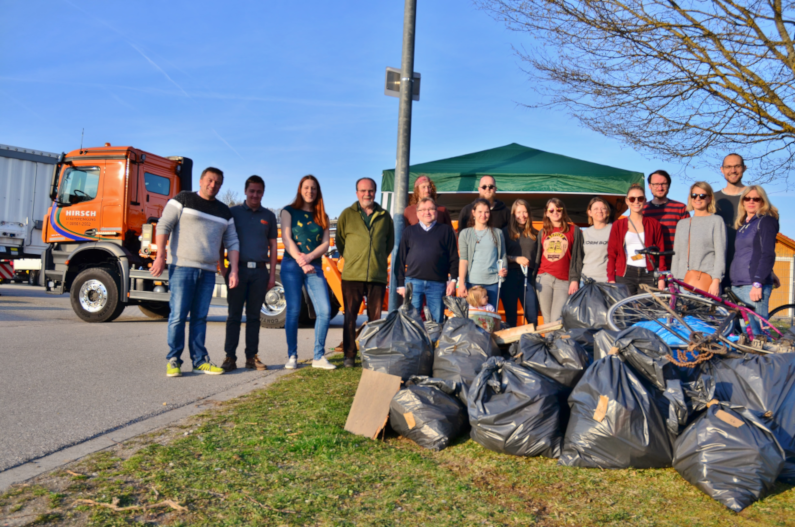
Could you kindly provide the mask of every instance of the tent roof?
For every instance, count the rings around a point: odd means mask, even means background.
[[[410,166],[409,189],[410,193],[416,179],[423,174],[432,178],[438,192],[477,192],[477,185],[482,175],[490,175],[494,177],[500,192],[601,194],[624,195],[631,184],[636,183],[643,184],[644,178],[643,173],[620,169],[547,152],[513,143],[505,146],[441,160],[418,164]],[[394,168],[382,171],[382,192],[394,192]]]

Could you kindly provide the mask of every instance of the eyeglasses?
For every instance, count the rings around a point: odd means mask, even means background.
[[[423,213],[436,212],[437,209],[433,208],[429,208],[425,209],[418,209],[417,212],[419,213]]]
[[[550,209],[546,212],[548,212],[548,214],[561,214],[563,213],[563,209]]]
[[[747,196],[743,198],[744,203],[745,202],[751,202],[758,203],[762,201],[763,201],[761,197],[753,197]]]
[[[668,187],[669,185],[670,184],[666,182],[664,183],[650,183],[649,185],[653,187]]]
[[[643,203],[647,200],[645,196],[632,196],[626,198],[629,203],[635,203],[636,199],[639,203]]]
[[[490,190],[496,189],[496,186],[494,185],[483,185],[479,188],[485,190],[487,189]]]
[[[707,194],[702,193],[702,194],[691,193],[690,197],[692,198],[690,199],[696,199],[705,200],[705,199],[710,196]]]
[[[730,165],[732,166],[723,165],[722,168],[730,170],[735,169],[740,169],[744,168],[744,165]]]

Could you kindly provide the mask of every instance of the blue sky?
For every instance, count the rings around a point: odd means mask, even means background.
[[[401,65],[403,1],[286,2],[130,1],[59,0],[28,2],[0,0],[0,143],[54,152],[79,148],[81,129],[85,128],[84,146],[130,145],[161,155],[181,155],[193,158],[197,170],[212,164],[224,170],[227,184],[240,191],[247,176],[257,173],[266,179],[265,205],[279,208],[293,199],[299,178],[309,172],[319,177],[332,217],[355,200],[353,181],[367,175],[380,181],[381,170],[395,166],[398,100],[383,95],[384,67]],[[422,74],[421,102],[415,103],[411,163],[424,162],[515,143],[648,174],[659,167],[677,173],[678,165],[654,160],[584,128],[560,110],[530,110],[521,105],[538,100],[511,47],[536,45],[527,35],[510,32],[468,1],[418,0],[415,70]],[[795,213],[782,210],[782,233],[795,236]],[[691,174],[723,186],[723,180],[717,168]],[[684,201],[688,184],[677,177],[670,197]],[[781,210],[790,196],[778,192],[771,197]]]

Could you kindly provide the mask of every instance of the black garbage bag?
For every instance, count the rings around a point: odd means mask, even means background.
[[[630,296],[627,286],[620,284],[612,284],[597,282],[589,278],[585,278],[583,286],[575,293],[568,298],[562,309],[562,322],[565,329],[582,328],[610,328],[608,321],[608,312],[615,303]]]
[[[433,356],[432,345],[418,310],[411,307],[412,284],[407,284],[403,305],[383,319],[368,323],[361,332],[358,342],[362,358],[362,368],[398,376],[405,380],[414,375],[430,375],[432,366]]]
[[[470,434],[473,440],[488,449],[498,452],[520,456],[542,456],[553,458],[559,457],[562,437],[559,397],[563,387],[558,383],[542,375],[501,357],[492,357],[484,364],[469,392],[468,401],[469,422],[472,428]]]
[[[511,345],[510,352],[515,362],[544,375],[554,380],[568,388],[573,388],[579,380],[591,362],[590,357],[579,343],[573,339],[555,333],[546,338],[537,334],[523,334],[519,340]]]
[[[570,338],[579,343],[592,359],[594,355],[595,335],[602,330],[587,328],[574,328],[570,330],[562,330],[554,332],[554,335],[559,338]]]
[[[672,442],[682,426],[687,424],[690,414],[682,383],[682,378],[687,377],[686,368],[681,368],[669,361],[667,357],[670,353],[670,348],[660,337],[648,329],[637,327],[630,327],[620,332],[616,337],[614,347],[624,360],[640,375],[660,391],[668,402],[664,403],[663,399],[655,399],[662,405],[660,409],[667,422]]]
[[[419,376],[413,376],[406,383],[406,387],[400,390],[391,401],[389,418],[391,427],[399,434],[430,450],[441,451],[469,425],[465,406],[458,398],[459,385],[450,381]]]
[[[739,512],[757,500],[773,487],[785,461],[785,454],[771,431],[746,410],[740,412],[730,409],[728,405],[713,404],[684,430],[675,443],[673,465],[683,478],[709,496],[735,512]]]
[[[431,313],[427,306],[423,307],[424,324],[425,328],[428,334],[429,338],[434,348],[437,343],[441,334],[442,328],[442,324],[433,320]]]
[[[611,349],[615,346],[615,342],[620,331],[618,331],[607,329],[602,329],[594,335],[594,350],[593,355],[595,361],[606,357]]]
[[[466,299],[449,296],[444,298],[445,305],[453,312],[454,316],[447,319],[443,326],[441,335],[434,351],[433,372],[433,377],[458,382],[464,384],[464,393],[473,382],[483,363],[491,357],[500,354],[499,348],[493,340],[492,336],[468,318],[468,306]]]
[[[587,370],[569,397],[570,415],[559,464],[569,466],[613,469],[628,468],[654,468],[670,466],[672,458],[672,444],[665,419],[660,411],[662,395],[617,355],[610,355],[605,358],[594,362]]]
[[[716,383],[715,396],[718,400],[746,408],[771,430],[784,450],[787,458],[779,479],[795,484],[795,352],[765,356],[749,355],[743,358],[731,359],[712,359],[704,369],[714,377]]]

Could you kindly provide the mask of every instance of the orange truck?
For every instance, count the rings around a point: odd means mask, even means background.
[[[42,237],[47,246],[43,260],[45,283],[50,294],[69,293],[73,310],[85,322],[109,322],[115,319],[129,306],[138,306],[143,313],[153,318],[166,318],[169,313],[169,294],[167,274],[154,279],[148,270],[156,255],[155,226],[168,200],[183,190],[192,190],[192,160],[184,157],[163,157],[131,147],[115,147],[107,143],[103,147],[85,148],[60,155],[53,171],[49,195],[53,202],[44,218]],[[285,301],[277,266],[276,275],[277,287],[269,292],[261,309],[261,324],[265,327],[284,327]],[[323,268],[329,283],[333,317],[339,311],[341,304],[341,277],[335,261],[330,252],[323,260]],[[212,305],[226,305],[226,286],[218,274]],[[305,291],[300,321],[310,325],[314,315],[309,298]]]

